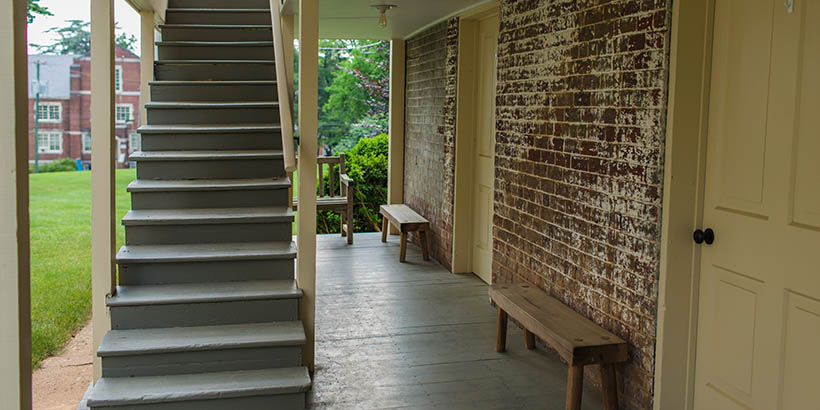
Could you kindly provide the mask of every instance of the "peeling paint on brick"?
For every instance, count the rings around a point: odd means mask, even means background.
[[[623,392],[621,406],[626,409],[651,409],[653,383],[663,155],[664,149],[669,8],[667,0],[501,0],[497,100],[496,175],[494,233],[494,282],[527,281],[535,284],[584,315],[630,342],[630,360],[620,368]]]
[[[407,41],[406,80],[405,169],[404,192],[405,203],[431,222],[429,239],[432,257],[450,270],[451,264],[455,158],[455,129],[458,19],[451,19],[425,31]]]

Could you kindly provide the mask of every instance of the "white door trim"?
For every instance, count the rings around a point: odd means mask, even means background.
[[[662,214],[656,352],[655,358],[654,409],[693,409],[700,263],[700,251],[692,239],[692,231],[701,225],[703,210],[703,195],[705,176],[705,151],[707,134],[714,0],[692,0],[684,2],[673,2],[672,16],[667,126]]]

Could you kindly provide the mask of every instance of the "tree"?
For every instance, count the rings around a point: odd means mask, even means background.
[[[91,37],[89,29],[90,23],[79,20],[67,20],[68,25],[64,27],[53,27],[45,31],[48,33],[56,33],[60,38],[51,44],[43,45],[31,44],[31,46],[37,48],[38,52],[45,54],[59,54],[64,55],[71,54],[84,55],[90,53]]]
[[[31,44],[31,46],[37,48],[39,53],[46,54],[60,54],[65,55],[69,54],[80,55],[84,55],[90,53],[91,48],[91,34],[89,29],[90,23],[82,20],[67,20],[68,25],[64,27],[53,27],[45,31],[58,34],[60,38],[53,43],[48,45],[43,45]],[[136,35],[121,32],[115,36],[115,43],[120,46],[134,53],[137,40]],[[119,25],[115,23],[115,29],[120,30]]]
[[[27,8],[27,19],[28,23],[32,23],[37,15],[48,16],[53,16],[53,13],[50,12],[47,7],[40,6],[39,3],[40,0],[28,0],[27,3],[28,7]]]

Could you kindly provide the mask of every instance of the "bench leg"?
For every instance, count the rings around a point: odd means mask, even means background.
[[[525,345],[526,349],[530,350],[535,349],[535,339],[534,334],[530,332],[525,328],[523,330]]]
[[[340,212],[339,214],[340,218],[340,228],[341,236],[344,237],[346,236],[345,226],[346,222],[345,218],[345,214]]]
[[[605,410],[618,410],[618,396],[615,366],[614,364],[605,364],[600,366],[603,402]]]
[[[382,226],[381,239],[382,243],[387,241],[387,235],[389,228],[389,222],[387,218],[383,217]]]
[[[406,232],[402,232],[400,236],[400,259],[399,257],[400,262],[405,262],[406,258],[407,237],[407,233]]]
[[[580,410],[581,408],[582,391],[583,383],[583,366],[570,366],[569,367],[567,386],[565,410]]]
[[[507,313],[499,307],[497,309],[497,326],[496,331],[495,350],[500,353],[506,351],[506,345],[507,327],[508,317]]]
[[[424,230],[423,231],[419,231],[420,245],[422,249],[423,255],[423,259],[424,261],[428,261],[430,260],[427,240],[427,232],[428,231]]]

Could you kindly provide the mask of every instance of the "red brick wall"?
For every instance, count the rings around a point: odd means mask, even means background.
[[[451,267],[452,251],[453,199],[454,189],[456,87],[458,19],[451,19],[425,31],[407,41],[406,74],[406,105],[404,202],[431,222],[430,247],[432,257],[447,267]]]
[[[502,0],[501,4],[497,99],[497,127],[494,238],[494,282],[529,281],[629,342],[629,361],[620,367],[623,384],[622,408],[650,409],[653,384],[662,176],[665,128],[667,52],[669,16],[667,0],[575,1],[529,0]]]

